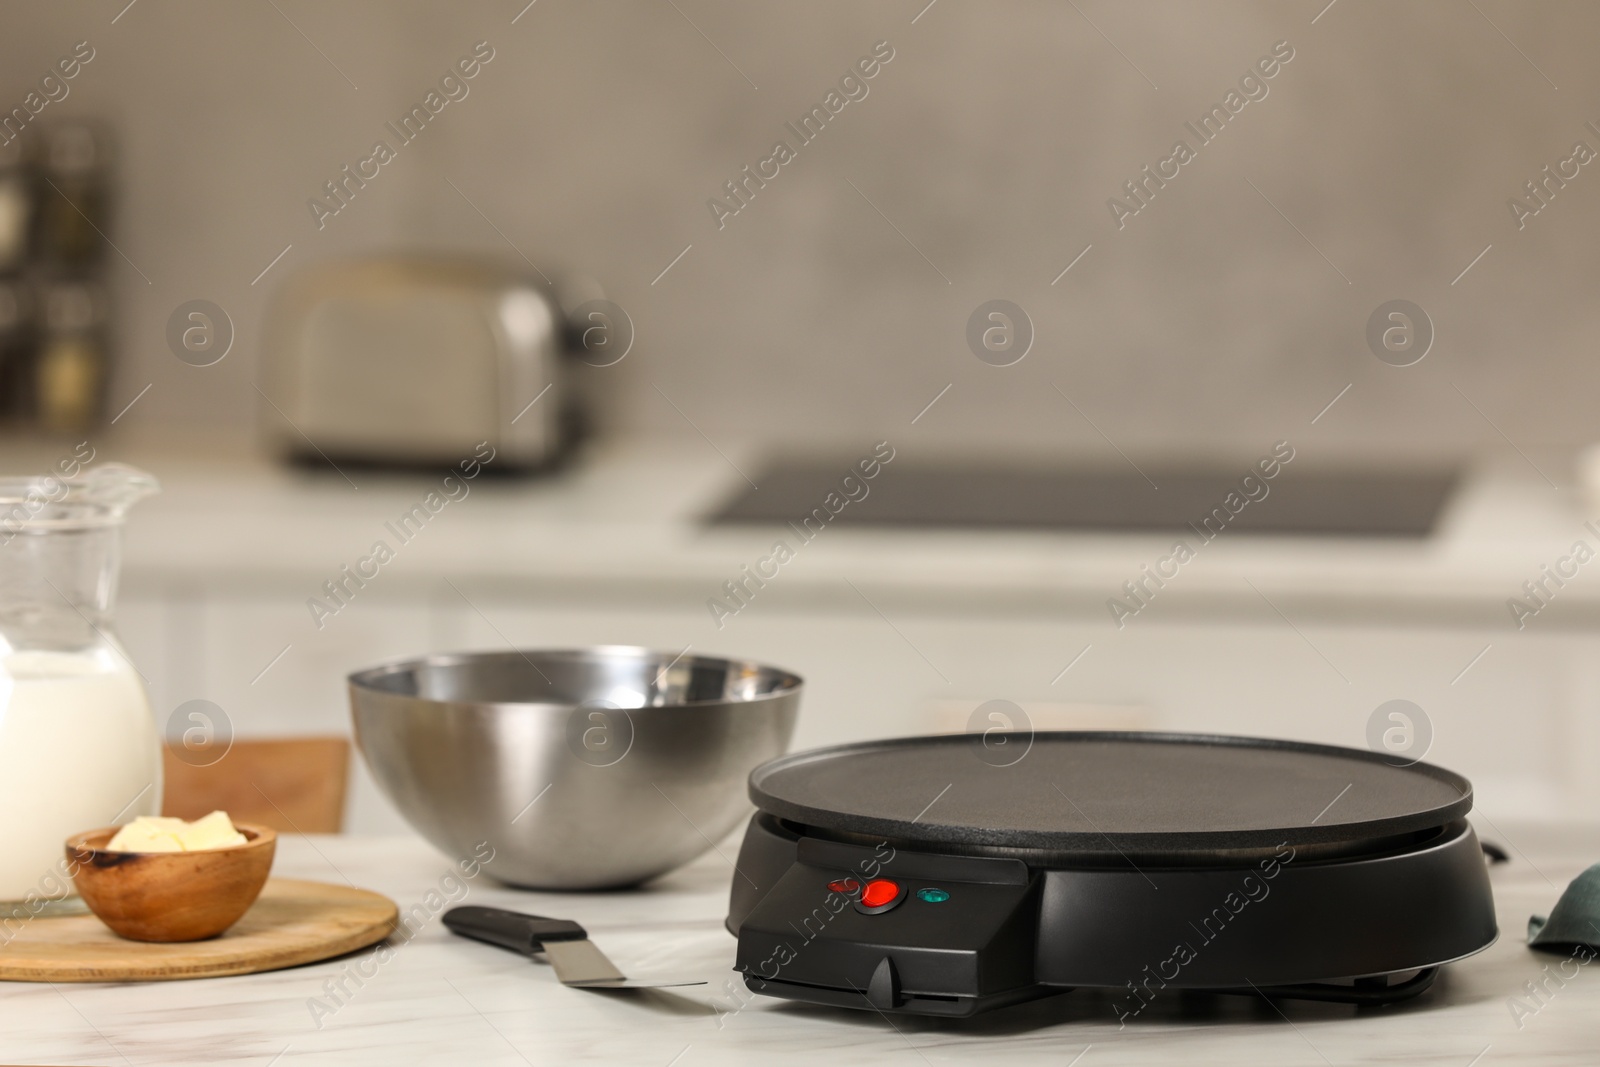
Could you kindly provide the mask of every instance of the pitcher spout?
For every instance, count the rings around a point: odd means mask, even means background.
[[[0,479],[0,541],[8,542],[18,533],[120,525],[132,505],[160,490],[158,479],[143,470],[121,463],[107,463],[94,467],[75,466],[74,473],[68,477],[51,474]]]

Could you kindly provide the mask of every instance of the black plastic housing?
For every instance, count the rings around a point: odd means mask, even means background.
[[[1492,897],[1479,845],[1470,825],[1459,819],[1382,851],[1328,858],[1289,845],[1241,860],[1164,867],[1158,860],[1074,867],[1057,857],[1006,849],[1008,855],[945,855],[929,844],[839,842],[758,812],[747,829],[732,890],[727,928],[739,938],[736,968],[755,992],[822,1004],[958,1017],[1077,986],[1124,990],[1120,1011],[1133,1011],[1162,989],[1246,990],[1331,983],[1431,968],[1481,951],[1497,938]],[[903,903],[882,914],[861,914],[827,884],[847,876],[864,881],[881,875],[909,888]],[[950,899],[934,904],[918,899],[918,888],[942,888]]]

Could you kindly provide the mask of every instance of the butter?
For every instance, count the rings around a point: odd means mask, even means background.
[[[220,848],[246,844],[247,840],[243,834],[238,832],[225,812],[218,810],[184,826],[177,835],[185,851]]]
[[[191,823],[176,817],[141,816],[120,828],[105,847],[110,851],[155,852],[196,851],[222,848],[246,844],[248,839],[235,828],[227,814],[219,809]]]
[[[185,824],[184,819],[154,816],[141,816],[119,829],[108,844],[106,848],[117,851],[155,852],[183,851],[183,846],[176,835]]]

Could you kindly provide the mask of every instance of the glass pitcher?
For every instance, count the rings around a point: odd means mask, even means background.
[[[121,527],[129,506],[160,488],[152,475],[117,463],[83,469],[72,459],[60,464],[75,477],[0,478],[0,918],[35,914],[72,893],[64,862],[64,841],[69,835],[159,812],[162,792],[160,740],[142,679],[111,631],[110,618],[120,560]]]

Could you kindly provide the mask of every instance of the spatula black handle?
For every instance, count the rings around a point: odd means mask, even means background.
[[[578,940],[587,939],[587,931],[576,922],[520,913],[504,909],[480,906],[460,906],[447,911],[442,917],[443,924],[454,933],[525,954],[538,953],[546,941]]]

